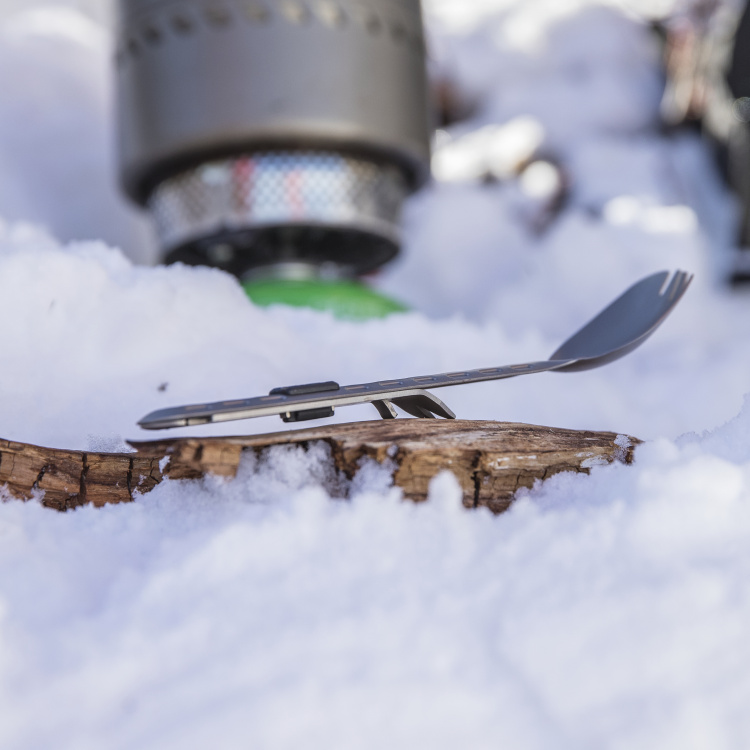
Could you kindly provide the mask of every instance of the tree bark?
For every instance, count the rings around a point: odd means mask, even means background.
[[[318,440],[328,444],[337,471],[352,479],[364,457],[391,466],[395,483],[409,500],[425,501],[430,480],[443,469],[451,470],[460,482],[465,507],[484,506],[497,513],[508,508],[517,490],[563,471],[588,473],[592,467],[618,461],[630,464],[639,440],[609,432],[589,432],[520,424],[483,421],[403,419],[324,426],[302,430],[244,437],[209,438],[201,437],[131,443],[136,453],[112,454],[50,449],[0,439],[0,485],[10,497],[22,499],[37,497],[48,507],[65,510],[89,503],[96,506],[131,501],[135,496],[147,494],[164,479],[198,479],[207,474],[235,477],[243,452],[253,451],[257,454],[283,444],[306,446]]]

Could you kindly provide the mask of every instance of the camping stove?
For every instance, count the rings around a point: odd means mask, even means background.
[[[119,0],[118,93],[121,180],[128,195],[152,213],[165,261],[217,266],[243,277],[254,274],[315,274],[348,276],[366,273],[391,259],[399,249],[399,214],[405,197],[429,176],[429,123],[423,29],[418,0]]]

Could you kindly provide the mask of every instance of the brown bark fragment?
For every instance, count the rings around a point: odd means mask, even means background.
[[[305,445],[322,440],[330,446],[336,468],[351,479],[363,457],[394,465],[394,483],[403,489],[405,497],[418,502],[426,499],[430,480],[442,470],[452,471],[460,482],[465,507],[484,506],[497,513],[508,508],[516,491],[562,471],[589,472],[591,467],[619,461],[631,464],[637,439],[619,440],[616,433],[579,431],[510,423],[481,421],[404,419],[336,425],[247,437],[191,438],[132,443],[138,452],[131,454],[112,454],[59,450],[0,440],[0,486],[5,485],[12,496],[25,500],[40,494],[44,505],[64,511],[90,502],[96,506],[130,501],[135,493],[147,494],[166,477],[174,479],[197,479],[209,474],[234,477],[244,451],[259,452],[279,444]]]

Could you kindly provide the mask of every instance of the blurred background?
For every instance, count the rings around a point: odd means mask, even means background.
[[[469,194],[463,188],[479,182],[492,187],[480,193],[499,211],[513,216],[484,241],[506,245],[504,273],[514,273],[517,232],[545,233],[567,201],[597,212],[621,191],[656,158],[656,140],[646,145],[645,134],[703,117],[702,106],[681,101],[697,56],[686,53],[686,38],[729,37],[743,4],[678,0],[645,3],[635,0],[532,2],[513,0],[426,0],[423,6],[427,37],[427,61],[434,109],[433,172],[437,181],[450,189],[441,195],[457,204]],[[98,238],[118,247],[138,263],[155,263],[161,256],[149,217],[122,196],[117,164],[114,57],[115,3],[108,0],[1,0],[0,7],[0,81],[4,93],[0,108],[0,213],[6,220],[40,223],[62,240]],[[634,197],[637,201],[689,206],[717,229],[716,242],[731,245],[734,240],[724,209],[688,177],[672,174],[671,183],[652,186],[660,195]],[[413,231],[409,219],[424,209],[424,197],[408,203],[401,265],[417,264],[428,277],[439,265],[447,242],[420,229]],[[454,300],[464,286],[473,286],[472,264],[486,264],[489,258],[473,239],[479,234],[460,226],[449,241],[468,245],[464,270],[449,276]],[[391,273],[383,288],[428,312],[438,312],[437,298],[446,295],[410,288],[410,274]],[[609,207],[619,215],[652,211],[652,219],[676,226],[691,221],[687,212],[675,210],[658,219],[659,207],[620,203]],[[630,149],[614,141],[617,134],[628,135]],[[674,85],[666,85],[664,59],[669,65]],[[483,221],[479,202],[471,213]]]

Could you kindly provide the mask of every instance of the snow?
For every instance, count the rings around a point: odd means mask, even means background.
[[[425,504],[403,502],[388,465],[365,463],[353,481],[337,475],[325,446],[279,447],[245,460],[235,481],[167,482],[132,504],[57,514],[34,502],[0,502],[0,745],[4,748],[407,748],[746,748],[749,743],[750,510],[750,320],[747,293],[730,293],[721,280],[737,215],[703,144],[690,133],[669,137],[660,133],[658,52],[635,4],[581,0],[430,0],[427,4],[436,67],[480,104],[472,116],[439,136],[445,172],[408,204],[403,258],[373,283],[412,305],[414,312],[364,324],[342,322],[317,312],[252,306],[234,279],[215,270],[133,264],[154,258],[151,230],[117,192],[112,154],[109,14],[102,4],[5,1],[0,15],[0,437],[58,447],[128,451],[126,439],[149,437],[134,425],[146,412],[168,405],[262,394],[277,385],[331,379],[352,382],[541,359],[632,282],[655,270],[685,268],[696,280],[674,314],[642,348],[604,369],[567,375],[550,374],[452,389],[439,394],[459,416],[613,431],[645,440],[632,466],[593,467],[590,475],[560,474],[521,496],[504,516],[464,511],[453,475],[436,476]],[[283,429],[276,419],[171,432],[203,435]],[[570,193],[558,217],[547,216],[549,193],[566,184]],[[376,417],[370,406],[338,410],[338,421]],[[494,182],[480,179],[495,164]]]

